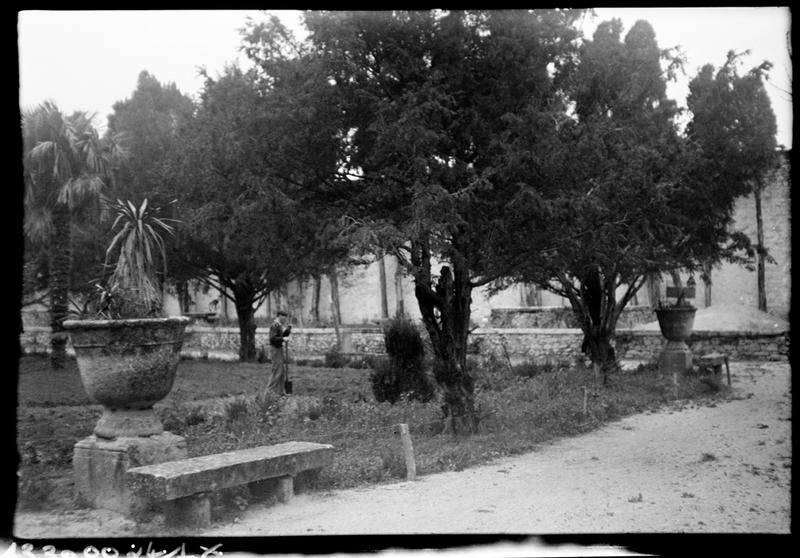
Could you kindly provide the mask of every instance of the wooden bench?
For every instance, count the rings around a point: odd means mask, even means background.
[[[729,358],[727,354],[715,352],[699,357],[698,367],[701,372],[708,370],[721,375],[722,370],[722,366],[724,363],[726,369],[728,386],[731,386],[731,381],[729,365]]]
[[[274,496],[283,503],[294,495],[294,480],[299,474],[304,480],[314,477],[322,467],[331,465],[333,458],[333,445],[293,441],[270,446],[264,446],[161,463],[129,469],[126,474],[126,486],[135,505],[132,511],[135,519],[144,505],[163,504],[166,524],[170,526],[208,526],[210,522],[210,492],[237,486],[248,485],[252,496],[259,498]]]

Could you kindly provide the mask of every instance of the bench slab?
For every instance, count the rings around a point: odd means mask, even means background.
[[[187,497],[193,495],[251,483],[269,478],[293,476],[304,471],[318,469],[330,465],[333,460],[333,445],[297,441],[178,460],[129,469],[126,475],[126,484],[131,493],[146,500],[163,502]]]

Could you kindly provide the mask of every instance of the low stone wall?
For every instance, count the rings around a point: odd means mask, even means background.
[[[517,307],[493,308],[490,313],[489,326],[493,328],[546,328],[569,329],[579,328],[579,324],[571,307],[553,306],[544,306],[540,307]],[[627,306],[622,312],[617,324],[618,328],[630,328],[638,324],[650,322],[656,320],[654,310],[649,306]]]
[[[487,356],[493,354],[500,359],[507,355],[514,361],[568,360],[581,356],[582,331],[574,329],[484,328],[472,332],[469,349],[471,354]],[[789,353],[789,332],[767,334],[750,332],[702,331],[694,333],[688,344],[695,355],[718,351],[726,353],[734,360],[786,360]],[[190,325],[187,329],[187,335],[182,352],[184,357],[234,360],[238,358],[239,336],[238,328]],[[660,332],[625,329],[618,329],[615,344],[619,359],[651,360],[656,358],[665,342]],[[295,328],[290,339],[290,350],[293,358],[320,358],[336,347],[336,334],[333,328]],[[342,328],[343,353],[361,355],[384,353],[383,335],[381,328]],[[23,354],[46,354],[49,349],[49,326],[27,326],[19,338]],[[268,328],[258,328],[256,335],[256,343],[259,348],[268,346]],[[74,354],[68,345],[68,353]]]
[[[220,327],[191,325],[187,329],[187,335],[182,352],[185,356],[197,358],[237,358],[239,347],[239,329],[235,327]],[[332,328],[293,328],[289,341],[289,348],[294,358],[321,357],[336,348],[336,331]],[[381,328],[342,328],[340,332],[342,339],[342,353],[351,354],[372,354],[384,352],[383,334]],[[268,350],[269,328],[256,328],[256,349]]]
[[[476,330],[472,335],[470,353],[485,355],[493,354],[504,359],[506,354],[514,361],[535,360],[571,360],[581,356],[582,332],[576,329],[507,329],[496,328]],[[769,333],[717,331],[701,331],[694,333],[687,343],[695,356],[718,351],[727,354],[734,360],[787,360],[789,353],[789,333]],[[656,359],[666,342],[659,332],[628,329],[618,329],[614,343],[618,358],[626,360],[651,360]]]
[[[732,360],[767,360],[776,361],[788,359],[790,346],[789,332],[773,333],[766,333],[742,331],[699,331],[694,333],[687,343],[695,356],[715,352],[727,353]],[[657,331],[648,332],[633,330],[617,331],[616,347],[629,359],[647,359],[662,347],[666,342]]]

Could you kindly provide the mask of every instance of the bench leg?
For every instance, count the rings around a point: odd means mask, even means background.
[[[184,526],[201,527],[208,527],[210,524],[210,501],[207,494],[202,493],[166,502],[164,508],[165,523],[171,527],[180,527]]]
[[[309,469],[298,473],[294,479],[294,489],[296,493],[303,493],[311,490],[317,485],[321,469]]]
[[[288,502],[292,498],[294,493],[293,480],[293,476],[285,476],[277,479],[278,483],[278,487],[277,494],[279,502]]]
[[[286,502],[290,500],[294,493],[294,482],[292,476],[284,476],[282,477],[272,478],[254,482],[248,485],[251,496],[258,500],[269,500],[273,499],[279,502]]]

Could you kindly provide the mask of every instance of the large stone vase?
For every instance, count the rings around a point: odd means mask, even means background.
[[[677,306],[673,307],[656,309],[657,316],[662,335],[668,340],[659,357],[659,364],[662,371],[675,374],[684,373],[692,367],[692,354],[686,342],[691,338],[696,308],[692,306]]]
[[[188,317],[162,318],[107,320],[69,320],[64,322],[64,327],[69,334],[75,351],[82,383],[90,398],[104,407],[103,414],[94,428],[94,435],[107,439],[122,437],[159,435],[165,431],[152,406],[168,395],[173,385],[186,325],[191,321]]]

